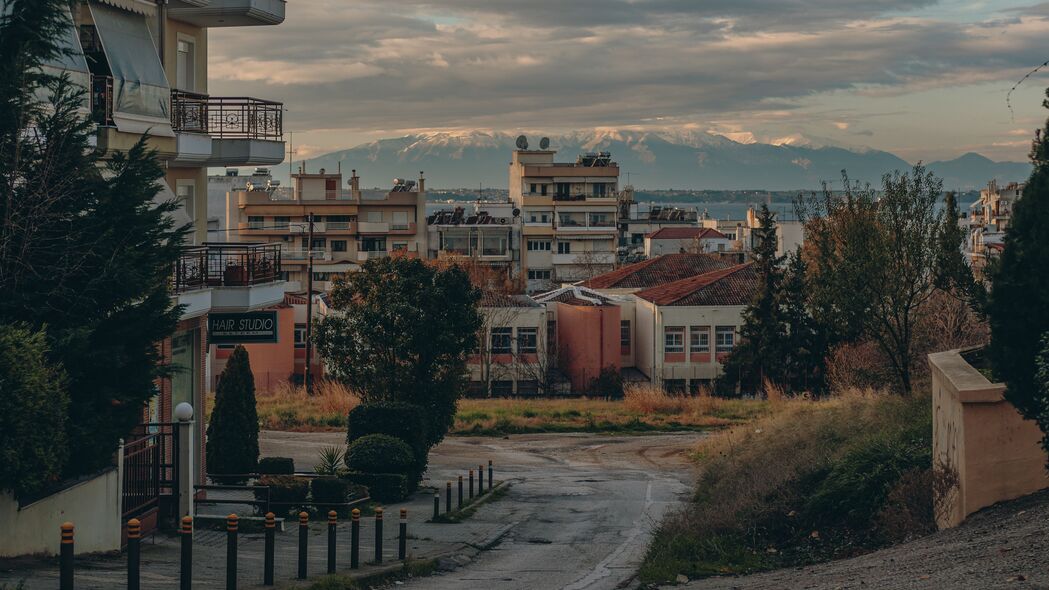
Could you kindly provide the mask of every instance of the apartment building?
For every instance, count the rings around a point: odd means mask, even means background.
[[[194,473],[182,474],[200,484],[204,471],[202,412],[207,381],[207,315],[217,312],[246,312],[279,303],[283,297],[280,249],[266,245],[207,243],[207,167],[266,166],[283,161],[282,103],[247,97],[219,97],[208,94],[208,40],[210,28],[280,24],[285,16],[284,0],[83,0],[70,4],[70,26],[62,41],[69,54],[44,67],[66,73],[86,90],[85,115],[96,124],[96,145],[107,157],[127,150],[146,135],[148,146],[155,150],[165,170],[157,200],[178,200],[175,223],[192,223],[192,231],[171,280],[173,297],[183,308],[176,334],[157,345],[167,362],[177,370],[157,383],[158,392],[143,413],[143,423],[129,434],[118,460],[125,466],[123,479],[114,485],[102,484],[107,494],[117,489],[120,499],[65,499],[62,508],[41,515],[38,525],[51,531],[50,518],[76,519],[81,505],[92,513],[89,523],[102,518],[106,531],[134,515],[148,531],[162,514],[174,515],[173,492],[181,482],[147,480],[164,470],[154,462],[173,459],[173,407],[188,401],[197,411],[196,430],[182,448],[193,448]],[[106,551],[120,549],[121,534],[112,537],[78,540],[77,551]],[[93,481],[75,489],[86,490],[97,484]],[[47,501],[41,501],[38,510],[49,511]]]
[[[411,257],[426,257],[428,248],[425,181],[421,174],[418,181],[396,179],[389,189],[361,189],[360,178],[354,169],[348,181],[348,189],[342,189],[343,176],[340,170],[333,173],[321,169],[313,174],[302,169],[293,176],[290,188],[259,186],[227,193],[225,214],[228,233],[239,241],[279,244],[283,263],[283,278],[288,281],[290,291],[304,291],[307,287],[307,270],[311,252],[313,261],[313,289],[321,292],[329,290],[336,275],[356,270],[368,259],[399,254]],[[309,217],[313,214],[313,239],[309,239]]]
[[[644,236],[644,255],[649,258],[671,253],[692,252],[711,253],[724,252],[732,249],[735,241],[713,228],[690,227],[665,227]]]
[[[509,295],[487,292],[481,300],[482,325],[478,350],[468,358],[468,368],[470,375],[469,394],[476,397],[550,394],[553,386],[553,367],[555,360],[550,355],[547,315],[545,307],[526,295]]]
[[[573,163],[554,162],[556,150],[538,150],[518,149],[513,152],[509,170],[509,198],[520,211],[522,240],[520,270],[527,283],[527,291],[532,292],[550,288],[561,283],[583,280],[611,270],[616,263],[619,167],[607,152],[583,154]]]
[[[628,187],[624,192],[624,198],[620,201],[619,226],[619,242],[621,258],[628,262],[635,262],[645,258],[644,249],[644,240],[645,236],[665,228],[682,228],[699,227],[699,214],[695,208],[683,208],[653,204],[641,205],[633,201],[632,188]]]
[[[992,180],[986,189],[981,190],[980,198],[970,206],[969,219],[969,238],[966,246],[974,269],[979,271],[986,265],[988,260],[999,255],[1005,246],[1004,241],[1005,233],[1010,223],[1013,205],[1023,192],[1025,183],[1011,182],[1000,188],[996,180]]]
[[[520,261],[520,236],[519,212],[512,203],[476,203],[465,207],[457,207],[435,211],[427,217],[428,245],[428,258],[438,260],[467,260],[475,267],[490,270],[491,278],[500,277],[508,281],[518,278],[517,266]]]

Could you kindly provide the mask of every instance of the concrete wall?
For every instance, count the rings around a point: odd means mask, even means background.
[[[608,367],[614,367],[617,371],[621,366],[620,339],[620,308],[614,305],[594,306],[573,305],[557,303],[557,333],[560,357],[560,368],[569,376],[574,392],[584,392],[588,388],[590,380],[598,376],[601,370]]]
[[[958,482],[955,488],[937,498],[937,522],[940,529],[959,525],[969,514],[998,502],[1015,498],[1049,487],[1045,466],[1046,456],[1039,443],[1043,434],[1034,422],[1023,419],[1014,406],[1004,399],[1005,384],[992,383],[962,357],[958,349],[929,355],[932,380],[933,426],[933,456],[936,463],[957,470]]]
[[[61,524],[68,521],[75,525],[74,545],[76,554],[118,551],[121,547],[121,480],[121,472],[115,467],[93,478],[20,508],[17,501],[8,492],[0,495],[0,558],[32,554],[57,555],[59,551]]]

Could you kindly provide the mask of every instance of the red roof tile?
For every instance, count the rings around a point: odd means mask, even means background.
[[[752,262],[718,270],[665,284],[638,292],[636,296],[661,306],[673,305],[679,306],[746,305],[752,301],[758,286],[758,278]]]
[[[665,227],[650,233],[646,237],[653,239],[665,239],[670,240],[679,239],[729,239],[725,235],[713,228],[691,227]]]
[[[581,285],[595,289],[630,288],[647,288],[733,266],[717,257],[705,254],[685,253],[677,253],[664,255],[625,266],[585,281]]]

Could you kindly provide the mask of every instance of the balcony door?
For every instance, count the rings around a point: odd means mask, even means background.
[[[192,39],[180,36],[177,42],[176,67],[176,87],[180,90],[191,92],[196,92],[196,83],[195,68],[196,60],[195,43]]]

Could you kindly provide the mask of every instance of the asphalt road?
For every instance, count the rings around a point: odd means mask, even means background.
[[[534,589],[611,589],[629,586],[646,549],[651,533],[665,512],[677,506],[691,491],[693,472],[685,454],[704,435],[691,433],[644,436],[565,435],[520,435],[507,438],[449,438],[431,452],[429,476],[433,485],[443,489],[445,483],[492,459],[498,479],[512,482],[507,498],[482,506],[470,520],[476,527],[485,524],[502,531],[497,540],[470,560],[433,576],[407,581],[403,587],[421,590],[479,588],[486,590]],[[342,434],[267,433],[262,436],[262,455],[294,456],[299,470],[312,464],[321,445],[342,443]]]

